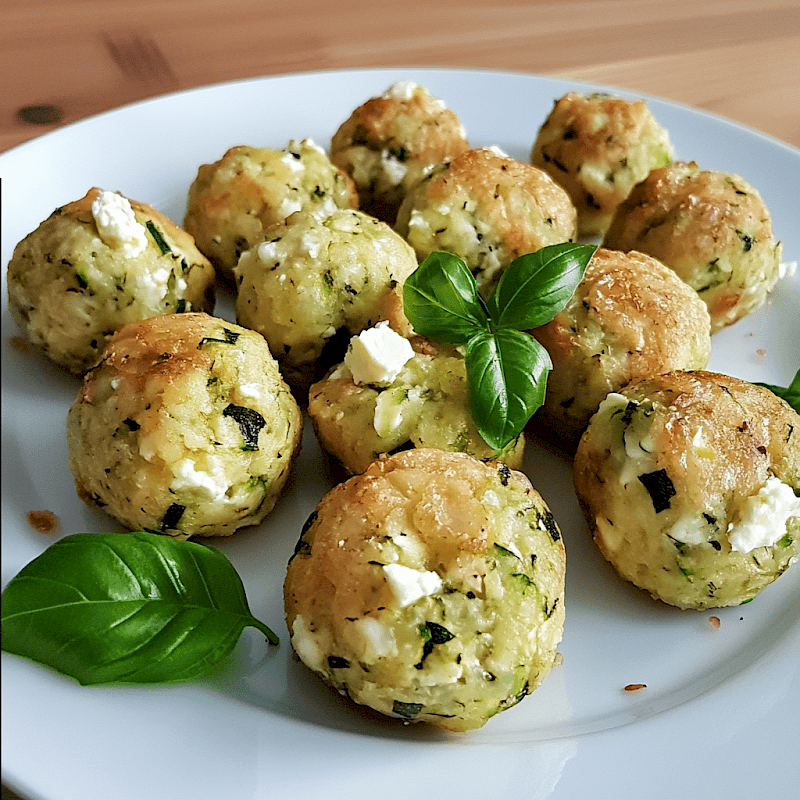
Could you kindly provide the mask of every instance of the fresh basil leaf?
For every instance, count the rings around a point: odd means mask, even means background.
[[[219,550],[155,534],[145,532],[124,534],[78,534],[64,537],[23,568],[2,593],[2,650],[40,662],[76,679],[80,684],[172,682],[200,677],[233,649],[245,626],[257,627],[273,644],[278,641],[274,633],[251,615],[242,583],[230,561]]]
[[[480,296],[474,279],[463,260],[452,254],[439,252],[431,254],[404,283],[404,312],[417,333],[447,342],[466,345],[467,377],[472,415],[479,433],[491,447],[501,450],[520,434],[531,415],[543,404],[548,371],[553,367],[548,353],[526,332],[547,322],[564,307],[580,282],[596,246],[566,243],[543,248],[535,253],[520,256],[507,268],[487,301]]]
[[[495,289],[486,302],[492,322],[499,327],[511,327],[521,330],[529,330],[546,323],[562,310],[574,293],[596,248],[592,245],[565,243],[547,246],[533,253],[520,256],[511,263],[503,273]]]
[[[799,369],[788,387],[783,387],[762,383],[755,384],[768,389],[784,400],[798,413],[800,413],[800,371]]]
[[[415,332],[424,336],[456,344],[465,344],[471,336],[488,326],[488,316],[473,276],[461,258],[445,252],[434,252],[429,255],[404,283],[404,311]]]
[[[490,447],[501,450],[520,434],[528,420],[544,401],[547,373],[553,367],[548,353],[530,334],[512,329],[502,328],[494,332],[484,331],[472,337],[466,346],[466,367],[470,400],[474,422],[479,432]]]

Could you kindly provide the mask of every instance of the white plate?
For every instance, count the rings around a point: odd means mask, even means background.
[[[721,627],[713,629],[706,613],[684,612],[659,604],[617,578],[593,548],[573,497],[569,464],[555,452],[532,443],[525,470],[557,515],[568,551],[567,618],[561,650],[564,660],[535,694],[473,733],[456,737],[376,719],[348,705],[293,660],[280,607],[284,568],[305,519],[329,486],[309,428],[293,482],[274,514],[259,528],[242,531],[221,545],[244,579],[253,612],[282,635],[281,646],[269,649],[254,631],[248,629],[225,672],[200,685],[171,688],[82,688],[32,663],[2,654],[2,780],[20,792],[45,800],[180,800],[272,798],[419,798],[646,798],[788,796],[800,729],[800,568],[793,568],[749,605],[718,611]],[[81,196],[94,184],[152,204],[180,223],[187,190],[200,164],[215,160],[232,144],[284,147],[290,138],[310,137],[324,145],[356,106],[401,78],[421,82],[459,114],[474,145],[495,145],[526,161],[536,131],[558,96],[583,84],[508,73],[398,69],[297,75],[214,86],[133,105],[59,130],[0,156],[3,189],[2,254],[6,265],[13,246],[56,207]],[[80,384],[35,354],[23,354],[9,344],[17,332],[4,304],[2,315],[2,585],[54,539],[28,527],[26,512],[49,508],[61,519],[61,533],[118,530],[112,521],[78,501],[67,465],[64,416]],[[650,108],[670,132],[679,158],[742,175],[759,189],[770,208],[786,261],[800,258],[797,193],[800,182],[800,153],[785,144],[705,113],[648,97]],[[711,368],[752,380],[786,384],[799,365],[800,274],[782,281],[765,307],[714,338]],[[634,695],[623,691],[625,684],[642,682],[648,687]],[[219,312],[231,315],[229,297]]]

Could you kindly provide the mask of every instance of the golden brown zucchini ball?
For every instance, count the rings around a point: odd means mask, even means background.
[[[603,93],[584,94],[571,91],[555,102],[554,107],[538,132],[531,154],[531,163],[544,170],[568,192],[577,210],[579,233],[584,236],[602,235],[607,228],[617,207],[627,196],[635,185],[645,178],[651,170],[671,163],[673,150],[667,131],[660,126],[643,100],[629,101]]]
[[[97,363],[103,348],[113,333],[126,323],[157,315],[188,311],[213,312],[215,301],[215,272],[190,235],[149,205],[94,187],[85,196],[58,209],[17,245],[8,267],[9,310],[28,339],[43,350],[52,361],[79,375]]]
[[[287,381],[303,392],[331,366],[340,361],[351,335],[375,324],[384,312],[388,298],[418,266],[411,247],[385,223],[356,210],[337,210],[324,219],[302,212],[293,215],[284,222],[268,228],[257,245],[243,254],[236,268],[237,293],[236,310],[238,323],[263,334]]]
[[[231,147],[218,162],[201,166],[189,190],[184,226],[195,238],[200,249],[227,280],[233,278],[233,270],[241,253],[258,241],[265,227],[280,222],[293,213],[305,209],[323,218],[337,208],[356,208],[359,202],[351,179],[332,164],[322,149],[309,139],[291,142],[283,149],[261,148],[246,146]]]
[[[425,88],[411,81],[394,83],[382,96],[374,97],[353,111],[352,115],[341,125],[333,137],[331,147],[331,161],[352,178],[358,191],[361,209],[389,223],[394,223],[399,206],[409,189],[437,164],[449,160],[469,148],[463,126],[455,113]]]
[[[524,475],[500,463],[485,464],[465,454],[417,448],[374,462],[366,472],[337,486],[325,496],[307,522],[288,567],[284,588],[285,610],[293,647],[303,662],[326,682],[358,703],[403,721],[422,721],[456,732],[479,727],[494,715],[514,705],[539,685],[555,664],[564,621],[565,552],[559,529],[550,511]]]
[[[717,373],[677,371],[631,384],[618,393],[611,393],[594,416],[579,444],[574,463],[575,488],[590,530],[600,550],[621,575],[662,601],[679,607],[700,609],[734,605],[749,601],[797,559],[800,542],[800,415],[769,390]]]
[[[346,360],[310,388],[308,412],[320,443],[351,475],[362,472],[381,455],[403,449],[430,447],[467,453],[483,461],[500,460],[515,469],[521,469],[525,440],[522,434],[501,452],[495,451],[486,444],[475,427],[470,410],[464,356],[461,349],[420,337],[410,339],[408,359],[397,372],[388,374],[385,380],[363,379],[355,375]]]
[[[695,162],[680,162],[654,171],[634,189],[618,209],[604,239],[604,246],[621,250],[635,249],[653,256],[671,268],[687,283],[698,292],[709,308],[713,333],[733,323],[762,305],[779,277],[781,246],[774,238],[769,211],[758,192],[739,176],[717,171],[700,169]]]
[[[711,352],[710,322],[707,309],[694,291],[679,279],[675,273],[652,257],[634,251],[627,253],[600,248],[594,254],[579,285],[564,309],[548,323],[531,332],[550,354],[553,364],[548,380],[544,407],[534,419],[536,424],[542,422],[557,435],[568,450],[573,450],[589,419],[609,392],[616,391],[634,379],[651,376],[677,369],[705,369]]]
[[[573,241],[576,235],[576,211],[566,192],[542,170],[511,158],[493,148],[469,150],[433,170],[409,191],[398,212],[395,229],[412,245],[420,261],[435,251],[445,251],[460,256],[475,275],[479,288],[486,293],[495,284],[504,268],[520,255],[536,251],[547,245]]]
[[[88,503],[98,505],[128,528],[148,530],[180,538],[230,535],[242,526],[258,524],[273,507],[286,480],[300,444],[303,417],[261,335],[202,313],[159,316],[125,326],[112,338],[99,365],[88,373],[67,418],[69,461],[79,495]]]

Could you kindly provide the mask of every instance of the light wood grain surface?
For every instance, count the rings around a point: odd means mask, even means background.
[[[3,80],[0,150],[7,149],[55,127],[146,97],[220,81],[305,70],[384,66],[430,66],[501,69],[576,78],[669,98],[726,116],[800,147],[800,2],[793,0],[510,0],[476,3],[469,0],[409,0],[387,3],[380,0],[301,0],[292,4],[263,0],[170,0],[5,0],[0,11],[0,61]]]

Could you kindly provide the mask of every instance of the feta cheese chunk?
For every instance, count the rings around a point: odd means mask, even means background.
[[[307,625],[302,616],[298,615],[295,619],[292,627],[291,636],[292,645],[298,655],[309,667],[318,671],[323,670],[324,659],[324,655],[322,650],[314,635]]]
[[[497,156],[504,158],[510,158],[509,154],[503,150],[499,146],[491,145],[484,148],[483,149],[487,150]]]
[[[797,261],[790,261],[786,262],[779,262],[779,279],[782,279],[786,277],[790,277],[794,276],[797,270]]]
[[[441,579],[436,572],[417,570],[395,563],[382,566],[391,588],[400,606],[405,607],[426,596],[430,596],[439,592],[444,587]]]
[[[196,469],[196,463],[187,457],[177,462],[173,469],[175,477],[170,486],[170,490],[177,491],[184,489],[199,489],[214,500],[220,500],[224,498],[229,486],[217,464],[213,464],[215,474]]]
[[[404,366],[413,357],[414,352],[409,341],[398,334],[390,328],[388,322],[384,321],[352,338],[343,362],[351,371],[355,383],[364,384],[387,385],[392,383]]]
[[[420,87],[418,83],[406,80],[396,82],[389,87],[383,95],[384,98],[390,98],[400,100],[410,100],[413,96],[415,91]]]
[[[763,487],[754,495],[746,499],[739,510],[738,521],[730,523],[728,527],[728,536],[732,549],[745,554],[759,547],[771,547],[786,534],[786,522],[792,517],[800,515],[800,500],[795,495],[791,487],[772,475]]]
[[[389,183],[393,186],[398,186],[403,180],[407,172],[407,166],[402,162],[388,150],[384,150],[381,154],[381,161],[382,167],[386,174]]]
[[[140,254],[145,248],[147,244],[146,227],[136,220],[132,207],[128,199],[115,192],[101,191],[99,195],[93,200],[91,209],[98,231],[103,242],[111,248],[120,249],[126,257],[132,258]]]
[[[150,308],[158,308],[166,297],[169,287],[168,283],[172,272],[163,266],[151,271],[139,272],[132,272],[128,274],[128,280],[137,297]]]
[[[354,620],[347,633],[348,638],[365,663],[373,663],[382,658],[396,656],[398,652],[397,643],[392,629],[378,620],[370,617]]]
[[[679,519],[671,528],[668,533],[670,537],[683,544],[698,545],[708,541],[709,539],[709,524],[707,519],[687,514]]]

